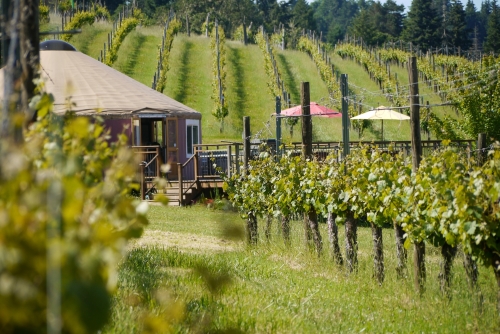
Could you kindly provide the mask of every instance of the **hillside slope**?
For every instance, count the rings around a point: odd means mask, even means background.
[[[275,111],[275,99],[269,92],[262,53],[256,45],[247,45],[234,41],[226,41],[226,61],[227,87],[225,100],[229,108],[229,114],[224,123],[224,132],[220,132],[220,124],[211,113],[213,105],[212,97],[212,58],[209,39],[203,36],[179,34],[175,37],[170,57],[165,94],[201,112],[204,143],[226,140],[242,141],[242,116],[250,116],[252,134],[257,134],[262,138],[275,138],[275,118],[271,116]],[[118,54],[118,58],[113,67],[150,87],[157,62],[158,46],[161,42],[162,27],[139,27],[125,38]],[[302,81],[310,82],[311,100],[329,106],[330,102],[326,86],[321,79],[313,62],[306,53],[292,50],[279,51],[276,58],[281,75],[290,94],[292,106],[300,103],[300,85]],[[369,107],[389,104],[382,94],[372,94],[379,91],[378,87],[369,77],[359,65],[352,61],[342,59],[332,53],[332,62],[341,73],[348,73],[352,91],[362,97],[363,112],[367,111]],[[95,58],[100,55],[100,51],[107,40],[107,34],[111,29],[111,25],[103,22],[82,28],[82,33],[74,36],[70,42],[79,50]],[[313,121],[313,131],[314,141],[341,141],[341,118],[334,119],[315,117]],[[384,126],[384,138],[394,140],[406,140],[410,139],[409,122],[385,121]],[[373,121],[370,129],[366,130],[361,139],[368,140],[377,140],[381,138],[380,121]],[[284,124],[283,132],[284,142],[300,141],[300,123],[294,127],[292,137],[290,129]],[[408,80],[404,69],[392,67],[392,72],[397,72],[401,82]],[[433,96],[428,89],[422,86],[422,92],[428,96],[431,103],[438,103],[437,97]],[[351,128],[351,140],[359,140],[358,133]],[[435,110],[440,114],[451,111]],[[282,109],[288,107],[283,103]]]

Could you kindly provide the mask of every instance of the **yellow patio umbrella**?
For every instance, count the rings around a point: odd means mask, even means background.
[[[383,131],[383,120],[410,120],[409,116],[402,114],[384,106],[380,106],[376,108],[364,113],[357,116],[351,118],[351,120],[366,120],[364,119],[371,120],[382,120],[382,141],[384,140]]]

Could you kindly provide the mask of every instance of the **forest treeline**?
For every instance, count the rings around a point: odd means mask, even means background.
[[[255,28],[262,25],[269,32],[283,28],[296,32],[313,31],[325,42],[333,44],[344,38],[346,34],[360,38],[368,45],[380,45],[386,42],[403,40],[419,46],[423,52],[432,48],[451,47],[459,47],[463,50],[470,50],[500,53],[500,15],[497,0],[483,0],[479,9],[471,0],[463,3],[459,0],[414,0],[406,12],[404,5],[399,5],[393,0],[380,1],[364,0],[315,0],[309,4],[303,0],[129,0],[97,0],[96,3],[105,4],[111,13],[120,11],[125,6],[137,6],[149,17],[149,24],[165,22],[171,7],[184,22],[184,30],[189,25],[190,30],[202,34],[207,17],[211,20],[217,18],[230,39],[242,24]],[[62,2],[56,0],[45,0],[46,4],[53,5]],[[85,5],[85,1],[80,1],[79,6]],[[94,1],[88,0],[87,5]]]

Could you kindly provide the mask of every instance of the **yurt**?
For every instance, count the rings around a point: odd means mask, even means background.
[[[51,40],[40,43],[40,50],[41,75],[45,82],[45,90],[54,95],[54,113],[63,114],[70,108],[79,116],[87,116],[92,117],[98,115],[103,118],[113,140],[118,134],[123,132],[128,136],[130,146],[142,146],[159,145],[161,149],[162,160],[174,163],[183,163],[193,155],[193,145],[201,143],[201,113],[196,111],[169,97],[78,51],[71,44],[58,40]],[[3,68],[0,72],[0,95],[3,95]]]

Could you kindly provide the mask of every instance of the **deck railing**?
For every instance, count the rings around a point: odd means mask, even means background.
[[[158,146],[133,146],[132,149],[135,154],[139,156],[139,160],[140,162],[138,168],[139,180],[141,189],[140,191],[142,200],[144,200],[148,194],[154,190],[155,186],[154,179],[160,176],[161,156],[160,158],[161,151],[160,153],[161,148]]]
[[[178,181],[179,193],[178,197],[180,206],[184,205],[184,198],[189,192],[192,189],[196,186],[197,182],[197,172],[196,168],[198,156],[195,152],[184,164],[179,163],[177,164],[178,172]]]
[[[242,164],[243,150],[243,143],[231,143],[218,144],[202,144],[196,145],[197,165],[197,177],[201,180],[207,180],[220,179],[222,174],[229,176],[235,173],[239,173]]]

